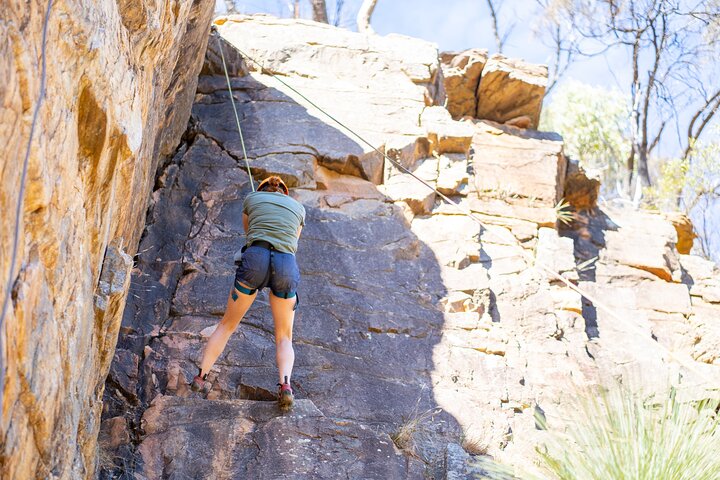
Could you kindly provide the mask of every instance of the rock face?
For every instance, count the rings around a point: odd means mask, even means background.
[[[3,211],[0,233],[0,293],[3,299],[12,287],[8,312],[0,333],[3,337],[2,368],[3,381],[0,450],[2,478],[93,478],[104,380],[110,366],[130,280],[130,272],[158,162],[173,152],[185,128],[206,43],[213,3],[205,0],[190,2],[53,2],[48,16],[46,48],[42,48],[42,33],[47,2],[5,2],[0,15],[0,34],[5,40],[0,48],[0,100],[0,205]],[[14,217],[24,159],[30,135],[33,113],[39,98],[44,51],[46,69],[46,95],[39,111],[30,149],[26,187],[21,218]],[[15,265],[10,265],[14,231],[19,221],[18,255]]]
[[[292,380],[300,402],[290,415],[273,410],[275,375],[272,319],[263,293],[252,307],[210,375],[214,387],[205,399],[189,390],[203,346],[223,312],[234,269],[232,255],[243,242],[241,203],[250,187],[223,80],[212,67],[214,52],[209,52],[207,75],[201,77],[189,128],[172,161],[159,170],[133,276],[134,294],[129,297],[104,398],[102,436],[105,453],[102,478],[117,478],[129,464],[138,478],[338,478],[465,478],[483,473],[472,464],[485,453],[506,464],[531,465],[536,443],[546,434],[536,428],[534,413],[541,410],[553,428],[561,428],[569,389],[618,378],[654,393],[674,383],[682,394],[697,398],[718,394],[720,379],[717,270],[695,257],[676,254],[674,228],[659,216],[644,212],[588,207],[559,229],[554,205],[563,194],[567,166],[559,137],[486,122],[454,122],[427,103],[438,66],[430,44],[403,38],[403,56],[382,46],[387,41],[308,22],[239,16],[219,20],[224,39],[281,75],[283,80],[372,140],[421,180],[440,187],[476,219],[442,203],[430,189],[416,191],[409,174],[372,156],[372,151],[266,73],[235,64],[239,76],[232,79],[253,173],[278,173],[295,182],[291,194],[305,205],[308,216],[298,250],[302,279],[295,329],[296,367]],[[641,257],[621,254],[623,244],[647,246]],[[582,297],[547,271],[580,285],[588,298]],[[489,184],[488,178],[508,179],[505,191]]]

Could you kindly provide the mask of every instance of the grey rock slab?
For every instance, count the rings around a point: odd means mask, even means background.
[[[271,479],[280,478],[306,479],[343,477],[376,479],[393,478],[404,478],[422,471],[421,461],[409,459],[396,450],[390,438],[363,424],[348,421],[338,422],[325,417],[310,400],[298,400],[290,413],[281,413],[274,402],[244,401],[216,401],[159,396],[143,415],[142,424],[145,435],[138,449],[140,455],[137,473],[148,478],[195,478],[220,479],[243,478]]]

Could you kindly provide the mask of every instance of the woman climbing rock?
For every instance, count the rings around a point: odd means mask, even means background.
[[[250,193],[243,202],[243,223],[246,234],[246,245],[242,249],[236,272],[234,283],[228,299],[225,314],[205,347],[199,373],[194,378],[191,386],[194,391],[209,392],[212,384],[206,380],[209,371],[226,346],[228,340],[256,298],[257,292],[265,287],[270,287],[269,301],[275,328],[276,356],[279,373],[279,385],[278,401],[281,408],[290,408],[294,399],[290,381],[294,360],[294,352],[292,344],[292,333],[295,310],[298,304],[297,289],[300,277],[295,255],[305,216],[304,206],[289,196],[288,188],[278,176],[271,176],[260,183],[256,192]]]

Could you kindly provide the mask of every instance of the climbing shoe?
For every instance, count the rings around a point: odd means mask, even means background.
[[[201,392],[206,395],[211,391],[212,387],[212,383],[207,380],[207,374],[201,377],[200,373],[194,377],[191,386],[191,390],[197,392]]]
[[[279,390],[278,397],[278,404],[281,410],[287,410],[291,408],[293,404],[294,400],[294,396],[286,375],[285,382],[281,384],[278,383]]]

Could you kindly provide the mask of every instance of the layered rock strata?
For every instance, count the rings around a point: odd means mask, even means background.
[[[508,58],[500,54],[494,54],[488,58],[487,50],[470,49],[459,53],[445,52],[440,56],[443,75],[443,84],[446,101],[445,105],[453,118],[460,119],[470,117],[487,120],[523,128],[537,129],[547,82],[547,66],[532,64],[521,60]]]
[[[652,395],[674,383],[687,398],[717,396],[719,387],[717,269],[700,258],[676,254],[676,230],[659,215],[594,205],[595,199],[576,200],[587,205],[558,222],[556,202],[582,181],[568,183],[561,138],[483,122],[455,122],[426,102],[436,61],[428,63],[433,45],[405,38],[404,56],[383,50],[383,41],[317,24],[260,17],[229,17],[218,22],[224,39],[268,67],[232,79],[254,175],[281,174],[293,185],[292,194],[309,213],[297,253],[303,277],[295,328],[296,366],[293,381],[300,403],[291,415],[273,410],[275,374],[272,319],[263,293],[256,301],[211,373],[214,388],[205,399],[189,390],[188,383],[196,373],[202,347],[222,314],[233,279],[232,253],[243,243],[241,204],[250,187],[223,77],[202,76],[186,137],[172,161],[159,172],[133,278],[137,291],[129,299],[105,395],[103,440],[108,459],[102,474],[110,479],[131,467],[136,476],[212,478],[338,478],[464,478],[480,472],[472,465],[482,454],[510,464],[532,466],[533,447],[546,434],[536,428],[534,413],[542,411],[552,428],[561,428],[571,389],[619,378]],[[439,188],[482,223],[439,201],[435,192],[398,168],[382,163],[369,149],[267,73],[280,72],[283,80],[375,143],[427,184]],[[511,183],[507,189],[484,188],[483,171],[500,179],[502,169]],[[595,305],[547,273],[550,269],[603,303]],[[622,254],[636,244],[646,247],[640,256]]]
[[[96,447],[105,378],[112,360],[130,278],[130,272],[158,162],[173,152],[186,125],[205,48],[213,2],[200,0],[192,2],[122,2],[54,1],[44,22],[48,2],[5,2],[0,13],[0,75],[4,80],[0,92],[0,203],[3,213],[0,223],[0,293],[3,299],[11,288],[9,309],[0,333],[4,340],[2,359],[3,390],[0,447],[0,468],[3,478],[92,478],[95,470]],[[27,144],[30,148],[26,187],[21,218],[14,218]],[[32,140],[29,133],[44,74],[47,81]],[[19,222],[18,261],[10,266],[14,229]],[[45,23],[47,28],[46,45],[41,41]]]

